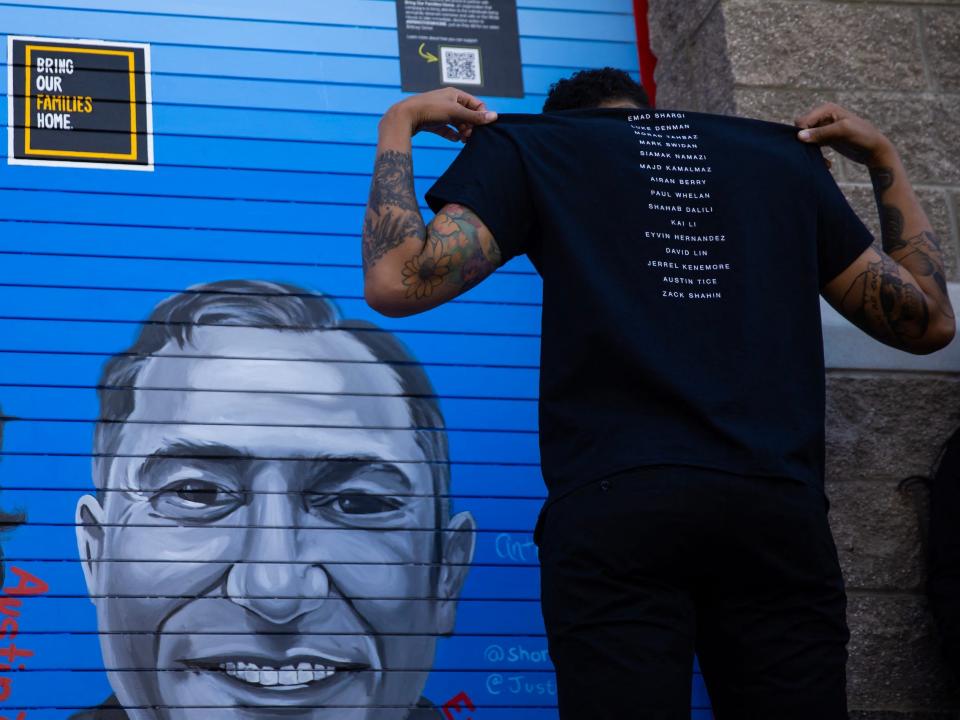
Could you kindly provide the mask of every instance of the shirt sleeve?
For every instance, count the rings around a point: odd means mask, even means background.
[[[475,128],[472,136],[447,170],[426,193],[427,204],[435,213],[448,203],[461,204],[471,209],[491,232],[504,261],[528,251],[534,218],[529,186],[521,152],[511,135],[495,124]]]
[[[873,235],[852,208],[823,161],[819,149],[812,147],[813,177],[817,199],[817,246],[819,270],[819,283],[822,288],[844,271],[875,241]]]

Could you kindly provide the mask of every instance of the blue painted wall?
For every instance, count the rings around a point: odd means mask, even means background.
[[[0,402],[8,415],[0,473],[3,507],[26,509],[30,520],[4,543],[8,564],[28,569],[51,584],[48,595],[24,602],[18,642],[33,651],[4,706],[31,707],[29,718],[65,718],[70,708],[95,705],[109,694],[96,634],[96,620],[76,558],[73,517],[77,497],[90,489],[91,422],[99,412],[94,389],[104,360],[128,345],[156,302],[193,284],[229,278],[270,279],[301,285],[334,297],[347,317],[369,319],[396,333],[424,365],[437,390],[450,432],[454,507],[472,511],[479,526],[477,553],[460,602],[455,636],[442,641],[424,695],[439,704],[465,690],[476,705],[476,720],[554,719],[556,698],[538,606],[538,580],[531,531],[543,495],[535,441],[540,283],[527,260],[519,258],[462,298],[420,317],[398,320],[377,317],[362,301],[358,245],[379,114],[401,97],[394,3],[386,0],[210,0],[202,3],[179,0],[0,2],[0,33],[138,42],[151,44],[155,172],[0,166]],[[610,65],[638,71],[630,0],[519,0],[525,99],[492,99],[489,104],[500,112],[537,112],[551,83],[579,68]],[[415,164],[419,196],[452,160],[458,148],[428,134],[415,139]],[[707,718],[705,694],[697,677],[694,715]],[[6,72],[0,74],[0,118],[6,119]],[[6,70],[6,42],[1,43],[0,60]]]

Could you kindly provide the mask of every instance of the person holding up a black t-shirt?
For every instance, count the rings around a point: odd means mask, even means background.
[[[418,313],[458,296],[514,256],[526,253],[543,278],[540,444],[548,496],[534,535],[540,549],[543,614],[557,679],[562,720],[689,717],[692,656],[697,652],[717,718],[833,719],[846,717],[845,678],[847,632],[843,583],[828,523],[824,491],[824,372],[819,296],[873,337],[909,352],[930,353],[951,342],[955,324],[944,278],[942,251],[891,143],[870,123],[835,105],[819,106],[790,126],[734,117],[649,108],[642,88],[622,72],[607,69],[580,73],[553,86],[542,115],[497,115],[475,98],[453,87],[407,98],[384,114],[362,244],[367,302],[382,313],[397,316]],[[878,243],[845,201],[817,146],[826,145],[869,167],[884,228]],[[437,215],[425,225],[414,192],[410,137],[423,129],[467,145],[425,198]]]

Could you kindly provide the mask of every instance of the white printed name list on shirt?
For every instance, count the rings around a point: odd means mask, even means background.
[[[709,156],[702,149],[700,136],[686,112],[646,111],[629,115],[627,119],[639,149],[640,167],[647,179],[646,187],[641,187],[647,226],[640,229],[643,246],[651,251],[642,259],[650,277],[658,279],[660,296],[671,301],[708,302],[723,300],[724,277],[732,268],[725,254],[726,234],[718,229],[714,217],[714,175]]]
[[[10,36],[8,40],[8,163],[19,164],[146,170],[153,169],[149,58],[149,46],[143,44]]]

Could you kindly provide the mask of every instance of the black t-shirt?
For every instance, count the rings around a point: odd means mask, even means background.
[[[440,180],[428,192],[427,201],[435,211],[451,201],[470,207],[490,229],[505,259],[526,253],[543,278],[540,414],[541,463],[551,499],[603,476],[645,465],[690,465],[741,474],[786,477],[822,486],[824,443],[824,373],[819,291],[871,245],[873,238],[842,195],[816,148],[797,141],[795,127],[755,120],[666,110],[592,109],[529,115],[503,115],[492,125],[479,128]]]

